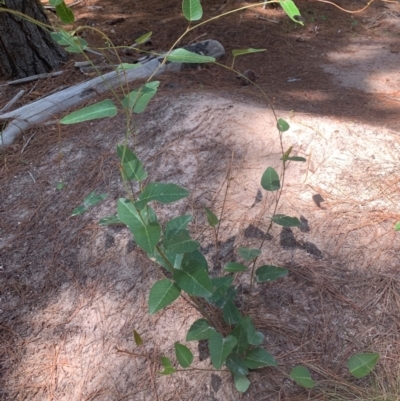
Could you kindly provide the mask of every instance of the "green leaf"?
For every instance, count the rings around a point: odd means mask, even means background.
[[[147,206],[140,211],[140,212],[144,222],[147,224],[155,223],[159,222],[157,220],[157,216],[153,208],[150,207],[152,206],[146,205]]]
[[[170,359],[166,357],[161,357],[161,362],[164,368],[164,370],[159,374],[165,375],[169,375],[175,372],[176,372],[176,370],[172,365]]]
[[[212,285],[208,273],[200,263],[194,260],[190,266],[184,267],[180,270],[175,270],[173,275],[174,279],[179,286],[186,292],[191,295],[202,297],[207,297],[211,296],[212,292]]]
[[[134,237],[136,243],[146,252],[150,254],[154,254],[154,249],[158,242],[161,236],[161,226],[157,223],[149,223],[145,220],[147,214],[143,211],[141,215],[129,199],[122,198],[118,200],[117,206],[118,216],[122,223],[123,223],[129,227]]]
[[[186,252],[183,257],[182,264],[183,268],[188,266],[194,261],[196,261],[202,265],[207,272],[208,270],[208,265],[207,261],[200,251],[199,250],[195,250],[190,252]]]
[[[268,353],[265,349],[261,348],[254,348],[247,353],[244,359],[244,362],[249,369],[254,369],[261,368],[267,366],[277,366],[277,363],[270,353]]]
[[[238,251],[239,255],[245,260],[248,261],[253,259],[257,257],[261,254],[261,249],[251,248],[240,247]]]
[[[283,268],[271,265],[263,265],[256,270],[256,278],[257,282],[261,283],[269,281],[274,281],[280,278],[284,277],[288,274],[288,270],[285,268]]]
[[[223,308],[223,317],[225,322],[229,325],[233,325],[239,322],[241,318],[241,316],[240,312],[233,302],[234,301],[229,301],[227,302],[226,302]]]
[[[121,175],[124,180],[130,180],[141,181],[147,178],[148,175],[146,171],[145,171],[141,162],[133,152],[125,145],[117,145],[117,154],[121,162]]]
[[[275,191],[280,189],[280,181],[278,173],[271,167],[268,167],[263,174],[261,181],[261,184],[264,189],[268,191]]]
[[[51,32],[50,34],[53,40],[63,46],[67,46],[65,50],[72,53],[81,53],[87,48],[88,44],[85,40],[79,37],[74,37],[69,33],[62,30],[58,32]]]
[[[65,189],[64,188],[66,184],[63,182],[58,182],[56,185],[56,189],[59,190]]]
[[[379,353],[361,353],[353,356],[348,360],[348,367],[350,371],[353,376],[359,379],[364,377],[368,375],[374,368],[379,358]]]
[[[142,209],[148,202],[153,201],[157,201],[166,204],[176,201],[188,196],[189,192],[185,189],[177,185],[170,183],[149,183],[140,195],[138,201],[134,204],[138,209]]]
[[[62,3],[56,6],[56,13],[57,15],[63,23],[73,23],[75,19],[74,16],[73,11],[68,7],[66,5],[63,1]]]
[[[136,39],[135,38],[135,43],[139,44],[143,44],[147,42],[150,38],[152,36],[152,32],[150,31]]]
[[[234,328],[229,334],[233,336],[237,339],[237,343],[233,351],[239,354],[243,354],[245,352],[249,345],[249,343],[247,339],[247,332],[246,327],[244,321],[247,318],[242,318],[241,320]]]
[[[247,268],[245,265],[235,262],[229,262],[225,265],[224,270],[224,271],[229,272],[239,272],[247,270]]]
[[[396,231],[400,231],[400,221],[396,223],[394,229]]]
[[[168,231],[175,230],[183,230],[187,229],[188,224],[192,221],[193,217],[192,215],[182,215],[184,216],[179,216],[170,220],[166,225],[165,230],[166,234]]]
[[[139,63],[134,64],[130,63],[121,63],[116,67],[116,71],[126,71],[135,69],[141,66],[141,64]]]
[[[248,344],[256,346],[261,344],[262,343],[264,339],[264,335],[260,332],[257,331],[251,321],[251,318],[248,316],[244,318],[243,317],[240,323],[243,328],[245,331],[246,337]]]
[[[172,62],[183,63],[192,63],[197,64],[214,62],[216,61],[214,57],[201,55],[194,53],[182,48],[181,48],[174,50],[166,57],[168,61]]]
[[[228,369],[235,375],[241,375],[246,376],[249,372],[249,371],[242,358],[240,358],[237,354],[233,353],[228,356],[228,357],[225,363]]]
[[[107,194],[96,194],[96,192],[92,192],[84,198],[83,203],[83,204],[78,207],[74,209],[71,215],[72,216],[80,215],[84,213],[97,204],[104,200],[107,196]]]
[[[278,214],[273,216],[271,220],[275,223],[281,226],[288,227],[300,227],[301,223],[298,218],[294,217],[292,217],[280,214]]]
[[[305,367],[301,366],[296,366],[298,367],[293,368],[291,372],[290,373],[290,377],[299,385],[306,388],[310,389],[314,387],[314,382],[312,378],[311,377],[310,371]]]
[[[181,344],[177,341],[174,345],[175,349],[176,357],[179,363],[183,368],[187,368],[188,367],[192,364],[193,360],[193,355],[191,351],[185,346]]]
[[[237,342],[236,338],[230,335],[225,338],[218,332],[217,332],[209,339],[208,343],[212,365],[213,365],[215,369],[220,369],[227,358],[235,346]]]
[[[225,302],[232,301],[236,295],[236,291],[231,285],[233,281],[233,276],[225,276],[221,277],[212,278],[211,280],[213,287],[213,292],[212,296],[208,298],[208,302],[212,303],[221,308],[227,303]]]
[[[165,255],[162,257],[157,247],[154,250],[154,254],[148,254],[149,259],[156,262],[165,268],[169,272],[173,273],[173,269],[180,269],[183,256],[183,254],[177,254],[165,249],[161,246],[159,246],[160,251]],[[168,259],[168,263],[164,258],[165,257]]]
[[[136,330],[133,330],[133,335],[135,343],[137,346],[141,346],[143,343],[143,341],[141,337]]]
[[[288,123],[284,120],[280,118],[277,123],[277,127],[280,132],[284,132],[288,131],[290,127]]]
[[[71,113],[60,120],[60,124],[73,124],[81,122],[86,121],[108,117],[112,117],[117,114],[117,110],[114,104],[109,98],[105,100],[97,103],[87,107],[81,109]]]
[[[180,288],[174,283],[168,279],[162,279],[155,283],[152,287],[150,291],[148,303],[149,310],[149,314],[153,314],[159,310],[167,306],[173,302],[179,297],[180,293]]]
[[[302,162],[306,162],[306,158],[298,156],[290,156],[289,158],[288,156],[286,160],[293,161]]]
[[[249,387],[251,383],[247,377],[242,375],[234,375],[234,381],[236,389],[241,393],[242,393],[246,392]]]
[[[291,19],[295,22],[303,26],[304,26],[303,21],[302,23],[303,18],[302,18],[298,9],[294,2],[291,0],[279,0],[279,3],[283,9],[289,17]]]
[[[199,0],[183,0],[182,7],[182,11],[185,18],[189,21],[196,21],[201,19],[203,14],[203,12],[201,4]]]
[[[266,51],[266,49],[260,49],[248,48],[246,49],[238,49],[232,50],[232,54],[234,58],[235,57],[242,55],[254,53]]]
[[[121,224],[121,222],[117,215],[116,214],[114,215],[108,216],[103,218],[99,221],[99,225],[103,226],[107,226],[115,224]]]
[[[53,7],[55,7],[65,2],[63,1],[65,0],[49,0],[49,4]]]
[[[159,81],[153,81],[147,83],[140,88],[132,91],[126,96],[124,98],[122,102],[123,106],[128,109],[133,110],[134,113],[139,114],[143,112],[146,108],[151,99],[155,96],[158,87],[160,83]]]
[[[192,341],[207,340],[211,338],[216,331],[214,327],[213,327],[204,319],[199,319],[194,322],[190,328],[188,332],[186,337],[186,341]]]
[[[165,233],[165,237],[163,240],[163,244],[164,248],[174,253],[181,254],[188,252],[194,251],[200,246],[199,242],[192,239],[189,232],[186,230],[171,230]]]
[[[218,223],[219,221],[217,217],[210,209],[206,208],[205,209],[207,217],[208,224],[212,227],[215,227]]]
[[[281,159],[281,160],[286,161],[288,160],[288,158],[290,155],[293,148],[293,146],[289,146],[291,147],[284,153],[282,158]]]

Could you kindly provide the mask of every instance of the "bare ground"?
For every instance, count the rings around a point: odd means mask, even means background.
[[[125,140],[123,116],[74,126],[37,127],[2,155],[0,197],[0,336],[1,400],[337,400],[400,400],[399,367],[399,244],[393,225],[399,218],[399,73],[398,69],[399,11],[397,3],[375,3],[365,13],[349,16],[327,4],[301,1],[298,5],[307,22],[305,28],[295,27],[279,10],[254,8],[199,29],[184,44],[199,36],[221,40],[228,52],[223,62],[230,66],[232,48],[264,48],[268,51],[236,60],[238,70],[254,69],[258,84],[270,95],[278,114],[292,125],[283,138],[285,148],[293,145],[295,152],[307,158],[307,163],[289,165],[280,211],[301,218],[302,228],[290,230],[274,227],[263,246],[260,263],[285,265],[291,273],[283,280],[258,287],[250,299],[252,318],[266,337],[265,346],[276,358],[280,366],[253,371],[250,376],[253,385],[245,395],[236,393],[227,372],[183,372],[167,377],[159,376],[159,357],[166,354],[174,361],[173,342],[184,341],[187,328],[199,316],[182,298],[154,317],[147,314],[147,298],[150,286],[161,274],[137,247],[124,227],[97,225],[100,218],[115,213],[116,200],[125,194],[118,172],[115,145]],[[260,177],[268,165],[279,169],[281,151],[271,110],[255,88],[240,86],[233,74],[214,67],[161,77],[161,93],[150,105],[148,111],[136,120],[137,151],[153,180],[177,183],[191,190],[189,200],[156,209],[162,222],[178,214],[193,213],[192,231],[217,275],[224,263],[237,259],[237,247],[261,245],[274,199],[260,190]],[[91,2],[77,4],[78,23],[94,24],[113,36],[116,45],[129,44],[144,31],[153,30],[153,50],[166,50],[185,26],[177,4]],[[346,368],[347,359],[355,352],[375,351],[382,355],[374,373],[364,380],[352,380]],[[57,79],[25,85],[32,90],[25,102],[60,86],[84,79],[80,73],[67,66],[67,73]],[[308,366],[318,384],[313,391],[304,391],[287,378],[291,368],[299,364]],[[222,214],[219,261],[213,258],[215,244],[205,221],[204,206]],[[81,217],[71,217],[72,210],[93,190],[109,194],[104,202]],[[211,369],[209,359],[198,360],[203,351],[192,343],[196,368]],[[1,108],[17,89],[3,85]],[[219,6],[210,1],[203,4],[207,16],[215,15]],[[138,330],[145,342],[144,347],[135,347],[132,332]],[[247,276],[237,281],[245,297]],[[361,3],[345,2],[340,5],[355,9]],[[58,181],[67,184],[62,191],[55,190]],[[109,22],[120,17],[126,20],[109,26]],[[87,33],[87,40],[99,40]]]

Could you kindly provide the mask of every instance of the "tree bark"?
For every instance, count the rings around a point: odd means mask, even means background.
[[[37,74],[45,73],[58,68],[61,62],[67,60],[67,54],[50,36],[48,31],[41,27],[8,12],[0,12],[0,70],[7,78],[12,77],[20,78]],[[29,16],[38,21],[49,24],[48,20],[43,8],[38,0],[5,0],[5,5],[0,7],[21,12]]]

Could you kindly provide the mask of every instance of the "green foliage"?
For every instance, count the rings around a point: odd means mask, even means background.
[[[161,236],[161,226],[156,222],[150,221],[147,212],[140,212],[130,200],[122,198],[118,200],[117,208],[120,221],[129,227],[134,237],[135,241],[146,253],[153,254],[155,246],[156,246]]]
[[[143,86],[138,89],[131,91],[122,101],[123,106],[128,109],[132,110],[135,114],[141,114],[146,108],[151,99],[154,97],[157,92],[158,87],[160,83],[159,81],[153,81],[147,83]]]
[[[301,223],[298,218],[294,217],[290,217],[285,215],[279,214],[277,214],[273,216],[271,220],[275,223],[281,226],[288,227],[300,227]]]
[[[123,180],[141,181],[147,178],[148,174],[144,169],[142,164],[135,154],[125,145],[117,145],[117,154],[120,160],[121,164],[121,173]]]
[[[180,289],[175,283],[168,279],[164,279],[155,283],[152,287],[150,291],[148,305],[150,314],[153,314],[167,306],[173,302],[179,297],[180,293]]]
[[[290,127],[288,123],[284,120],[280,118],[277,123],[277,127],[280,132],[284,132],[288,131]]]
[[[251,383],[247,377],[243,375],[237,375],[237,374],[233,376],[236,389],[240,392],[242,393],[246,392],[249,387]]]
[[[288,270],[287,269],[271,265],[266,265],[259,267],[256,271],[256,276],[257,282],[261,283],[269,281],[274,281],[280,278],[284,277],[288,274]]]
[[[200,245],[199,243],[191,238],[189,231],[182,229],[173,229],[166,232],[163,242],[163,245],[165,249],[177,254],[182,254],[190,252],[197,250]]]
[[[182,7],[183,14],[185,18],[189,21],[196,21],[201,19],[202,18],[203,12],[201,4],[199,0],[183,0]]]
[[[246,271],[247,269],[247,267],[242,264],[235,262],[229,262],[225,265],[224,270],[224,271],[233,273],[237,272]]]
[[[171,62],[182,63],[198,64],[207,63],[211,63],[216,61],[214,57],[201,55],[194,53],[182,48],[174,50],[166,56],[166,59]]]
[[[143,345],[143,341],[141,337],[136,330],[133,330],[133,334],[134,340],[136,345],[139,346]]]
[[[205,319],[200,319],[196,321],[195,321],[190,328],[186,337],[186,341],[203,340],[207,340],[211,338],[216,332],[215,328],[210,325]]]
[[[135,207],[139,209],[143,209],[148,202],[155,201],[165,204],[171,203],[186,197],[189,195],[189,192],[183,188],[178,186],[174,184],[156,183],[149,183],[141,193],[139,197],[139,200],[135,203]]]
[[[67,7],[65,3],[63,1],[62,3],[56,6],[56,13],[62,22],[67,24],[69,23],[73,23],[75,19],[74,20],[74,15],[71,9],[72,8]]]
[[[235,273],[245,274],[250,280],[250,292],[253,284],[274,281],[286,276],[289,272],[286,268],[270,265],[256,266],[262,250],[257,248],[240,247],[237,252],[244,261],[249,262],[249,267],[234,260],[225,264],[224,275],[214,277],[215,269],[209,269],[208,262],[199,249],[201,244],[192,237],[188,228],[193,219],[192,215],[178,216],[161,225],[150,202],[169,204],[180,200],[190,195],[187,190],[175,184],[148,181],[148,174],[136,153],[125,145],[117,145],[117,154],[122,179],[130,190],[126,198],[120,198],[117,202],[117,214],[100,219],[100,225],[123,224],[129,228],[137,245],[146,253],[149,258],[160,266],[165,278],[154,283],[149,291],[148,304],[149,313],[153,314],[172,304],[182,293],[203,316],[192,324],[186,336],[186,341],[207,341],[212,364],[215,369],[227,368],[232,374],[236,389],[240,392],[246,392],[251,382],[247,377],[252,369],[278,366],[274,357],[261,346],[265,336],[255,328],[246,308],[239,308],[236,298]],[[119,100],[130,123],[133,115],[143,113],[159,88],[160,81],[148,81]],[[280,176],[273,167],[268,167],[262,175],[261,187],[268,192],[277,192],[275,196],[277,209],[288,161],[305,162],[305,157],[292,156],[293,146],[286,150],[282,150],[282,168]],[[107,99],[74,112],[61,119],[61,124],[71,124],[95,119],[115,116],[118,112],[112,100]],[[347,362],[351,373],[358,378],[366,376],[376,365],[379,354],[356,354]],[[176,49],[167,53],[165,61],[191,64],[214,63],[215,58],[181,49]],[[71,52],[80,53],[89,46],[86,41],[63,30],[51,33],[54,40]],[[183,0],[182,11],[187,21],[196,21],[202,18],[203,10],[199,0]],[[297,384],[311,389],[315,384],[308,369],[302,366],[296,366],[289,375]],[[174,346],[177,363],[186,370],[193,363],[194,357],[189,348],[176,341]],[[62,22],[71,24],[74,20],[73,11],[66,6],[63,0],[50,0]],[[103,200],[106,195],[93,192],[84,199],[83,204],[74,210],[73,215],[80,215]],[[280,0],[281,7],[293,21],[302,25],[302,20],[299,11],[292,0]],[[275,213],[271,218],[272,223],[285,227],[299,227],[301,223],[298,218]],[[169,358],[163,356],[160,361],[163,369],[159,374],[170,375],[177,371]],[[266,49],[247,48],[232,50],[233,60],[238,56],[261,52]],[[205,208],[208,225],[214,228],[221,222],[211,209]],[[276,122],[280,137],[290,128],[285,120],[279,118]],[[137,68],[138,64],[121,63],[117,68],[122,78],[124,70]],[[145,43],[153,33],[149,32],[135,40],[137,45]],[[141,346],[143,341],[139,334],[133,329],[134,344]],[[218,230],[214,229],[216,249],[218,247]],[[394,228],[400,231],[400,221]],[[129,187],[130,182],[137,183]]]
[[[237,57],[238,56],[243,55],[260,52],[266,51],[266,49],[259,49],[250,48],[246,49],[240,49],[232,50],[232,53],[233,57]]]
[[[242,247],[238,250],[239,255],[245,260],[248,261],[253,259],[257,257],[261,254],[261,250],[259,249]]]
[[[353,356],[348,360],[348,367],[352,375],[357,378],[362,378],[368,375],[374,368],[379,358],[379,353],[361,353]]]
[[[107,194],[96,194],[96,192],[92,192],[84,198],[82,205],[81,205],[74,209],[71,215],[71,216],[75,216],[83,214],[97,204],[104,200],[107,196]]]
[[[309,389],[313,388],[315,383],[314,382],[309,371],[306,367],[300,366],[296,366],[298,367],[293,368],[290,374],[290,376],[295,382],[301,386],[306,388]]]
[[[289,17],[291,19],[295,22],[303,26],[303,20],[297,7],[293,1],[291,0],[279,0],[279,3],[283,9]]]
[[[187,347],[183,345],[178,342],[176,342],[174,346],[175,348],[176,357],[180,365],[184,368],[185,368],[189,367],[192,363],[194,358],[192,353]]]
[[[175,372],[176,372],[176,370],[172,365],[170,359],[166,357],[160,357],[161,363],[164,368],[164,370],[159,374],[165,375],[169,375]]]
[[[218,226],[217,225],[219,221],[217,217],[210,209],[206,208],[205,208],[208,224],[212,227]]]
[[[280,189],[281,188],[280,183],[279,175],[277,173],[272,167],[268,167],[265,171],[262,177],[261,182],[261,186],[267,191],[276,191]]]
[[[250,369],[255,369],[264,367],[269,366],[277,366],[277,362],[275,360],[272,355],[262,348],[254,348],[249,351],[245,356],[244,361],[245,365]]]
[[[79,37],[74,36],[71,34],[63,30],[58,31],[60,32],[51,32],[50,34],[53,40],[55,40],[59,45],[64,46],[66,51],[73,53],[81,53],[88,47],[88,43],[83,39]]]
[[[210,353],[211,361],[215,369],[221,369],[223,364],[234,348],[236,346],[237,342],[236,338],[230,335],[225,338],[219,332],[215,332],[209,340],[208,344]]]
[[[92,105],[71,113],[67,116],[61,119],[60,122],[62,124],[73,124],[96,119],[115,116],[117,113],[117,109],[111,100],[107,99]]]
[[[143,44],[147,42],[151,37],[152,36],[152,32],[147,32],[147,33],[143,35],[136,39],[135,38],[135,43],[139,44]]]
[[[121,222],[117,215],[111,215],[113,216],[109,216],[101,219],[100,218],[99,225],[104,226],[112,225],[116,224],[120,224]]]
[[[179,270],[175,269],[173,277],[177,284],[186,292],[191,295],[201,297],[210,297],[213,291],[211,281],[208,273],[200,263],[194,260],[190,265],[183,268]]]
[[[229,300],[224,304],[223,309],[223,317],[225,321],[228,325],[233,325],[239,322],[241,318],[241,316],[240,312],[232,300]]]

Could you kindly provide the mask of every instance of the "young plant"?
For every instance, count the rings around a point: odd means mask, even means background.
[[[250,384],[248,377],[250,371],[269,366],[277,366],[277,362],[271,354],[262,347],[264,336],[254,325],[245,308],[239,309],[236,302],[237,289],[235,285],[235,274],[248,273],[250,284],[250,297],[255,282],[260,284],[277,280],[286,276],[289,272],[285,267],[257,264],[263,242],[259,248],[239,248],[238,253],[243,262],[229,261],[224,268],[224,274],[219,277],[211,277],[208,261],[200,251],[200,243],[192,237],[188,227],[194,217],[190,215],[177,216],[162,224],[158,219],[153,203],[171,204],[189,196],[189,191],[175,184],[148,181],[148,174],[139,158],[125,143],[117,147],[121,176],[127,191],[127,197],[118,199],[116,215],[102,219],[99,224],[123,223],[129,228],[137,245],[147,254],[148,258],[158,264],[164,277],[151,286],[148,301],[149,314],[154,314],[170,305],[182,295],[203,316],[191,325],[186,337],[186,342],[207,340],[212,366],[218,370],[224,367],[231,372],[236,387],[239,392],[245,392]],[[281,135],[290,128],[286,121],[276,118],[282,152],[282,169],[280,174],[272,167],[267,168],[261,178],[261,186],[266,192],[277,192],[275,205],[268,230],[275,224],[285,227],[297,227],[301,225],[298,218],[277,213],[288,161],[305,162],[304,158],[292,155],[292,146],[284,152]],[[126,94],[119,102],[129,120],[133,114],[143,113],[156,93],[160,83],[150,77],[146,84]],[[115,116],[118,110],[113,101],[108,99],[72,113],[61,120],[61,124],[71,124],[94,119]],[[214,58],[190,52],[184,49],[175,49],[166,54],[164,61],[195,64],[215,62]],[[377,359],[376,354],[365,354],[349,361],[349,368],[356,377],[360,377],[372,369]],[[82,52],[87,46],[86,41],[62,30],[53,34],[53,38],[72,52]],[[202,8],[199,0],[183,0],[182,12],[189,22],[202,19]],[[308,368],[296,366],[289,376],[302,387],[311,388],[315,385]],[[193,364],[193,354],[186,345],[176,342],[174,347],[177,361],[184,370]],[[50,0],[62,22],[73,22],[73,13],[62,0]],[[299,11],[292,0],[280,0],[281,7],[294,22],[303,25]],[[91,193],[84,201],[82,206],[74,211],[74,215],[81,214],[100,200],[104,196]],[[207,221],[214,231],[217,245],[219,219],[210,209],[206,208]],[[162,375],[174,374],[177,370],[165,355],[161,359]],[[264,49],[233,50],[232,70],[236,56],[263,51]],[[189,27],[176,43],[187,33],[208,21]],[[143,343],[140,335],[134,331],[135,344]],[[137,45],[144,42],[151,33],[136,40]],[[119,68],[123,70],[134,66],[121,63]]]

